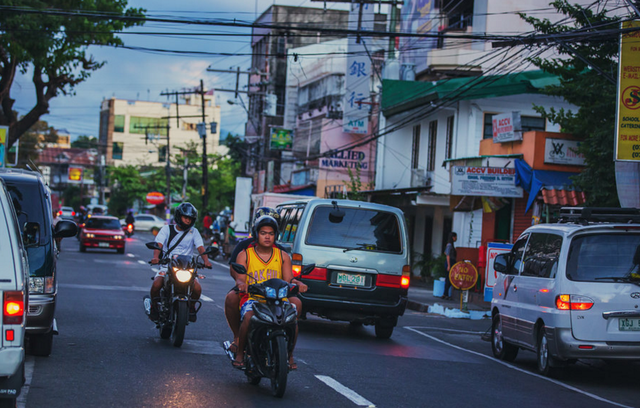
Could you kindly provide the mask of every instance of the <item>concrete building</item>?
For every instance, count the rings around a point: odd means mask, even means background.
[[[198,143],[202,152],[202,141],[197,130],[197,124],[202,122],[202,100],[198,94],[182,96],[182,104],[126,100],[113,98],[104,100],[101,105],[99,143],[106,148],[106,165],[160,165],[165,162],[166,154],[167,134],[169,137],[171,155],[178,153],[180,148],[185,148],[188,142]],[[219,144],[220,136],[220,107],[215,104],[212,90],[204,96],[207,130],[207,150],[209,154],[217,153],[226,154],[226,147]],[[216,132],[212,134],[209,127],[210,122],[217,122]]]

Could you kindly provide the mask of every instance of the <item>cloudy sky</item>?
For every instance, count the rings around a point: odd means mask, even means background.
[[[178,55],[167,53],[90,46],[89,51],[98,60],[107,62],[105,66],[92,74],[88,80],[77,87],[75,96],[58,96],[51,101],[50,113],[41,118],[57,129],[66,129],[74,138],[80,135],[98,136],[100,103],[104,98],[112,98],[166,102],[168,98],[159,94],[164,91],[172,91],[199,86],[200,79],[204,80],[205,88],[235,88],[235,75],[207,72],[208,67],[219,69],[236,69],[247,70],[250,66],[250,36],[205,36],[135,35],[119,34],[127,46],[171,50],[184,50],[241,54],[232,56]],[[236,0],[230,1],[208,0],[183,0],[179,2],[164,0],[129,0],[129,6],[146,8],[148,16],[171,18],[206,18],[235,19],[251,22],[273,4],[274,0]],[[131,32],[194,33],[210,32],[221,33],[250,33],[250,29],[239,29],[224,27],[210,27],[170,24],[148,23],[142,27],[136,27],[126,30]],[[227,99],[233,99],[233,94],[218,92],[215,97],[222,110],[221,126],[223,130],[243,135],[246,113],[242,107],[228,104]],[[35,103],[34,88],[29,75],[17,78],[12,89],[12,97],[16,99],[14,107],[21,114],[26,114]],[[324,3],[307,0],[278,0],[276,4],[322,8]],[[328,2],[326,7],[345,9],[346,5]],[[246,84],[246,75],[240,79]]]

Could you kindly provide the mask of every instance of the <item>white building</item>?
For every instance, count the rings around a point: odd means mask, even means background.
[[[101,147],[106,147],[106,164],[111,165],[154,165],[163,163],[166,157],[167,138],[172,156],[187,146],[188,141],[199,144],[199,152],[202,152],[202,141],[197,130],[197,124],[202,122],[202,101],[199,95],[188,95],[183,97],[184,104],[126,100],[114,98],[103,100],[101,108],[99,142]],[[220,107],[215,104],[213,94],[208,92],[204,97],[205,120],[207,125],[207,154],[225,154],[227,150],[225,146],[220,146]],[[218,123],[215,133],[211,133],[210,122]]]

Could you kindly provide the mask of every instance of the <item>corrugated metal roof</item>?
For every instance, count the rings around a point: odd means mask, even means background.
[[[559,84],[559,77],[540,70],[534,70],[512,74],[448,79],[435,82],[401,81],[397,80],[383,80],[382,97],[382,110],[387,117],[430,102],[445,99],[455,101],[460,100],[479,99],[512,95],[523,94],[539,93],[541,89],[548,85]]]

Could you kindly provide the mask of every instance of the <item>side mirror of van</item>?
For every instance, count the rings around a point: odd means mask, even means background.
[[[30,247],[37,246],[40,241],[40,227],[39,223],[35,222],[27,222],[24,227],[23,234],[23,242],[26,247]]]
[[[54,229],[54,235],[53,233],[54,238],[59,238],[72,237],[78,234],[78,226],[74,222],[67,220],[60,220],[56,225]]]
[[[308,264],[302,268],[300,276],[301,275],[307,275],[313,271],[315,269],[316,265],[317,264]]]
[[[511,259],[511,255],[509,254],[501,254],[497,255],[494,261],[494,267],[495,271],[505,274],[510,274],[511,269],[509,266]]]
[[[244,266],[234,262],[230,264],[231,265],[234,271],[239,274],[243,275],[247,273],[247,271],[245,267]]]

